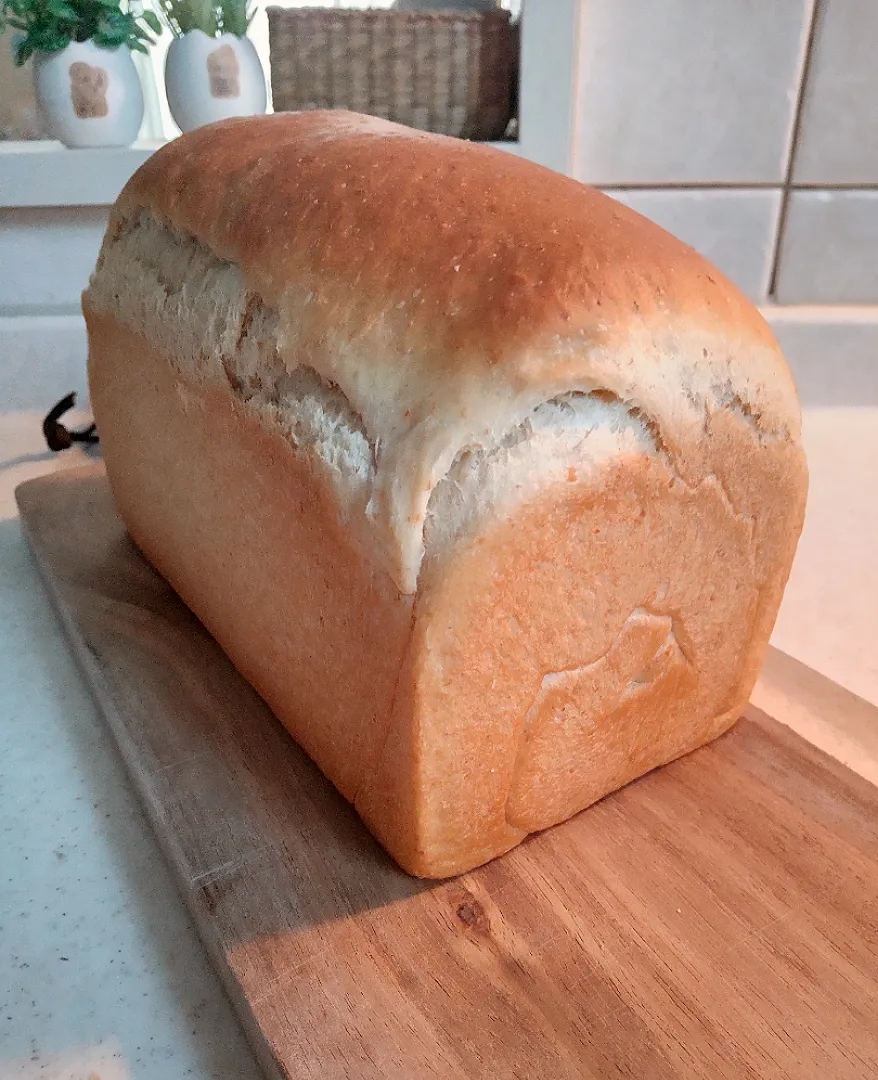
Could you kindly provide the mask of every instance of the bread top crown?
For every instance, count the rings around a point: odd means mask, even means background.
[[[723,408],[736,413],[749,437],[800,440],[800,411],[791,375],[770,330],[753,305],[700,255],[636,213],[574,180],[490,147],[418,132],[376,118],[320,111],[227,121],[196,130],[158,150],[133,176],[116,203],[99,265],[85,299],[108,311],[113,305],[114,251],[129,224],[145,213],[184,243],[194,241],[241,277],[241,327],[246,320],[248,297],[272,313],[275,354],[287,375],[306,367],[347,402],[371,456],[366,512],[385,549],[387,566],[403,592],[415,591],[431,496],[465,454],[490,455],[509,442],[510,433],[537,430],[547,402],[564,406],[552,422],[626,427],[618,412],[635,418],[641,429],[628,440],[633,452],[660,445],[683,475],[699,473],[707,419]],[[571,406],[583,396],[606,410]]]

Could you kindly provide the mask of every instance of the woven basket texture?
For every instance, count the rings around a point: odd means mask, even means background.
[[[514,110],[514,73],[517,62],[517,36],[508,12],[472,13],[438,12],[434,13],[323,8],[288,9],[268,7],[272,95],[275,112],[341,108],[390,119],[418,129],[476,140],[502,139]]]

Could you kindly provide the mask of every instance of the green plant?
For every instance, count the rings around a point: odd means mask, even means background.
[[[176,37],[193,30],[200,30],[209,36],[216,37],[223,33],[229,33],[241,37],[245,35],[254,15],[254,8],[249,0],[159,0],[162,12],[169,28]]]
[[[13,60],[20,67],[35,53],[57,53],[73,42],[93,41],[97,46],[108,48],[123,46],[145,53],[154,41],[153,35],[161,32],[161,24],[153,11],[147,11],[138,16],[117,0],[0,0],[0,33],[9,27],[17,32],[13,40]]]

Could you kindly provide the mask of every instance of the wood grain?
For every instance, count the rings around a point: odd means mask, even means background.
[[[24,526],[42,574],[194,917],[262,1062],[274,1076],[323,1079],[553,1078],[665,1080],[693,1077],[864,1080],[878,1076],[878,790],[756,709],[719,741],[643,779],[493,863],[456,880],[433,885],[408,878],[389,861],[350,809],[297,748],[193,617],[135,552],[114,511],[100,466],[28,482],[17,492]],[[843,709],[844,698],[829,694],[820,707]]]

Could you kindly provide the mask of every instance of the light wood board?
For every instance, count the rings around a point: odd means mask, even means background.
[[[647,777],[477,872],[440,884],[413,881],[393,866],[350,809],[301,753],[198,623],[135,551],[114,512],[100,465],[28,482],[18,492],[23,524],[43,576],[195,920],[263,1064],[276,1076],[328,1080],[419,1080],[423,1078],[562,1078],[864,1080],[878,1078],[878,789],[755,709],[718,742]],[[823,707],[845,711],[845,694],[815,675]],[[856,721],[870,729],[867,704]]]

